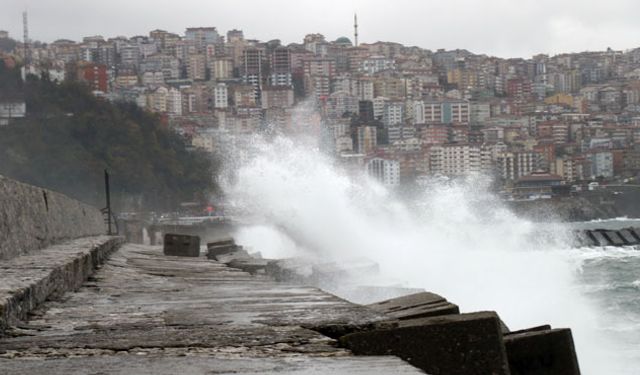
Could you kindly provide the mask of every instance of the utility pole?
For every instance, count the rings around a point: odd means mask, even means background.
[[[105,168],[104,173],[105,186],[106,200],[106,206],[105,210],[107,217],[108,235],[112,235],[113,234],[112,229],[112,216],[110,198],[110,191],[109,174],[107,170]]]

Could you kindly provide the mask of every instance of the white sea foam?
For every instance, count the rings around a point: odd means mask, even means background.
[[[572,327],[584,374],[613,374],[607,355],[607,341],[598,336],[596,311],[582,295],[575,281],[576,270],[584,258],[575,257],[563,240],[561,233],[570,232],[560,225],[555,226],[553,234],[540,235],[536,230],[536,225],[509,212],[487,190],[487,181],[478,176],[451,183],[434,183],[428,187],[422,197],[412,204],[404,203],[383,187],[365,178],[352,179],[339,169],[311,143],[279,137],[269,142],[255,141],[257,155],[235,169],[235,179],[225,187],[230,200],[249,215],[244,219],[256,225],[246,227],[239,233],[238,240],[270,257],[288,257],[301,249],[326,259],[339,260],[363,256],[379,263],[384,277],[403,280],[410,286],[423,288],[443,295],[460,306],[463,311],[496,310],[512,330],[550,322],[554,327]]]

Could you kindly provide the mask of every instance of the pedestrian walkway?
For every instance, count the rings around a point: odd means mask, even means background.
[[[48,302],[32,312],[29,320],[8,332],[12,335],[0,339],[0,374],[33,374],[259,374],[281,373],[290,374],[418,374],[423,372],[394,357],[356,357],[345,349],[337,347],[336,341],[304,327],[325,324],[364,324],[385,319],[381,315],[364,307],[352,304],[315,288],[276,282],[265,276],[255,276],[205,258],[166,257],[159,247],[126,244],[109,259],[77,292],[65,294],[62,298]]]

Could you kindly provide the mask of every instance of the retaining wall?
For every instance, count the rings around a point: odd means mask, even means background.
[[[7,259],[63,241],[82,237],[99,235],[107,233],[103,217],[99,209],[69,198],[59,193],[18,182],[0,175],[0,260]]]

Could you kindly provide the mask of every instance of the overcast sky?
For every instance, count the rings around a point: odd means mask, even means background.
[[[358,12],[360,42],[393,41],[435,50],[441,48],[451,49],[465,48],[475,53],[483,53],[504,57],[529,57],[535,54],[602,50],[607,48],[628,49],[640,46],[640,0],[99,0],[0,0],[0,30],[8,30],[13,38],[22,38],[22,10],[29,10],[30,38],[48,42],[61,38],[77,40],[86,35],[127,36],[146,34],[151,30],[158,28],[181,34],[189,26],[215,26],[222,33],[234,28],[243,29],[246,38],[265,40],[280,39],[285,43],[300,42],[306,33],[321,32],[331,41],[343,35],[353,39],[353,13]]]

